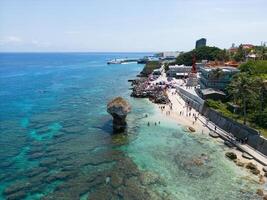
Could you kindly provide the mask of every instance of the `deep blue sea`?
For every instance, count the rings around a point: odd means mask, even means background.
[[[259,199],[255,194],[258,187],[257,178],[240,168],[225,158],[224,153],[226,147],[201,134],[191,135],[186,132],[183,127],[172,121],[164,121],[151,103],[144,99],[135,99],[130,97],[130,90],[131,86],[127,79],[133,79],[144,67],[135,63],[119,65],[106,65],[107,61],[116,58],[139,58],[151,54],[145,53],[0,53],[0,60],[0,199],[61,199],[80,200],[91,199],[95,200],[110,199],[143,199],[220,200]],[[132,111],[127,118],[128,124],[128,131],[124,134],[112,135],[112,118],[106,111],[107,102],[118,95],[127,99],[132,106]],[[195,165],[193,161],[204,155],[207,158],[203,166]],[[147,121],[152,122],[162,120],[160,125],[147,127]]]

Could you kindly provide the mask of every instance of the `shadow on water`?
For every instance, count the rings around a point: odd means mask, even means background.
[[[111,117],[104,117],[102,121],[101,119],[102,123],[100,123],[100,124],[96,126],[93,126],[91,127],[99,130],[103,132],[108,134],[112,134],[113,132],[113,123],[112,119],[109,118]]]

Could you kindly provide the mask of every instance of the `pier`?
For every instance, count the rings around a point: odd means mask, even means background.
[[[133,62],[137,63],[142,59],[136,58],[126,58],[124,59],[114,59],[110,61],[107,62],[107,64],[119,64],[132,63]]]

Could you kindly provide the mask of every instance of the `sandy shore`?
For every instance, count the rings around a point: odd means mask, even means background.
[[[163,117],[170,120],[170,119],[187,128],[191,127],[196,130],[196,132],[188,133],[191,134],[204,134],[209,135],[209,134],[211,130],[204,124],[199,119],[195,120],[195,116],[198,117],[199,113],[194,109],[190,109],[186,107],[186,103],[176,92],[175,94],[175,89],[172,89],[167,92],[169,98],[171,102],[171,104],[167,105],[154,105],[157,107],[157,111],[162,114],[160,115]],[[267,180],[265,176],[264,177],[265,171],[264,173],[263,168],[264,166],[253,159],[251,160],[242,157],[242,152],[238,150],[234,147],[235,148],[230,148],[226,146],[225,146],[227,150],[224,152],[233,152],[237,155],[237,159],[236,162],[238,167],[242,167],[244,171],[245,170],[249,170],[245,168],[246,164],[251,163],[255,164],[260,171],[260,174],[256,175],[258,176],[258,183],[262,185],[262,189],[267,188],[263,185],[265,184]],[[224,140],[220,138],[213,139],[222,144],[224,143]],[[263,194],[267,194],[267,190],[265,190]],[[166,107],[163,110],[162,107]],[[189,115],[190,112],[190,117]]]

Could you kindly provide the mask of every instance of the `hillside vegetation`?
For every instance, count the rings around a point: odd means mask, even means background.
[[[141,72],[140,71],[141,76],[146,76],[146,77],[154,71],[152,70],[158,69],[162,66],[161,65],[159,61],[148,61]]]
[[[228,94],[228,98],[225,102],[209,100],[207,101],[207,105],[215,109],[221,113],[225,116],[230,118],[234,120],[248,125],[254,128],[259,130],[267,138],[267,87],[265,82],[267,78],[267,60],[260,60],[258,61],[249,61],[241,65],[239,68],[241,72],[235,76],[227,88]],[[239,112],[233,113],[228,109],[227,102],[230,102],[239,106],[240,108]]]
[[[182,64],[190,66],[191,64],[192,66],[193,55],[195,55],[197,60],[197,61],[206,60],[212,61],[219,60],[228,60],[229,58],[227,54],[226,50],[222,50],[216,47],[212,47],[204,46],[206,47],[201,47],[182,54],[177,57],[176,62],[178,65],[182,65]]]

